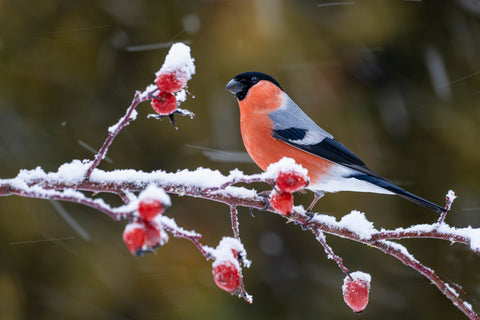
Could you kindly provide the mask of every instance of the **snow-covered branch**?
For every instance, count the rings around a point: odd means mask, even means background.
[[[480,229],[471,227],[461,228],[449,226],[445,221],[448,213],[442,213],[435,222],[388,230],[375,228],[373,222],[369,221],[364,213],[354,210],[339,220],[331,216],[309,212],[302,206],[294,206],[294,193],[304,189],[309,183],[306,170],[290,159],[285,158],[272,165],[263,173],[248,175],[236,169],[225,175],[218,171],[204,168],[171,172],[160,170],[149,172],[131,169],[104,171],[98,167],[118,133],[137,118],[136,108],[143,102],[150,101],[155,112],[154,118],[168,117],[174,126],[174,114],[194,116],[189,110],[177,108],[187,97],[186,85],[196,71],[190,53],[190,48],[183,44],[174,44],[171,49],[161,69],[156,73],[155,84],[150,85],[142,92],[136,92],[123,117],[108,129],[108,136],[93,160],[76,160],[63,164],[55,172],[46,172],[40,167],[30,170],[21,170],[15,178],[0,179],[0,196],[17,196],[41,199],[60,200],[88,206],[106,214],[116,221],[127,220],[123,240],[132,254],[140,256],[166,244],[170,236],[190,240],[207,260],[213,260],[212,267],[213,278],[218,287],[251,303],[253,298],[246,292],[241,268],[250,266],[246,251],[241,241],[238,223],[238,208],[243,207],[270,212],[281,216],[303,229],[312,231],[329,258],[335,261],[341,271],[346,275],[343,287],[344,300],[357,313],[367,307],[371,276],[359,271],[351,273],[345,266],[341,257],[335,254],[333,248],[327,243],[325,234],[344,238],[379,249],[420,273],[435,285],[460,310],[471,319],[480,319],[469,304],[461,298],[457,291],[440,278],[433,269],[426,266],[416,259],[406,248],[396,241],[408,238],[424,239],[429,238],[464,244],[473,252],[480,253]],[[232,236],[225,236],[215,248],[201,243],[202,235],[193,230],[186,230],[165,214],[172,203],[170,199],[171,194],[219,202],[225,204],[231,216]],[[116,194],[125,204],[119,207],[112,207],[100,197],[104,193]],[[265,190],[259,192],[255,189],[238,186],[264,182]],[[450,190],[446,197],[446,210],[450,210],[455,194]]]
[[[272,182],[271,172],[253,175],[246,175],[236,169],[228,175],[223,175],[219,171],[201,168],[194,171],[184,170],[174,173],[162,171],[146,172],[134,170],[117,170],[109,172],[98,169],[94,170],[88,179],[83,179],[83,173],[90,164],[76,160],[70,163],[62,165],[56,172],[45,173],[40,167],[33,170],[22,170],[16,178],[0,180],[0,196],[15,195],[34,198],[61,200],[87,205],[107,214],[116,220],[125,219],[133,219],[139,201],[130,201],[128,205],[113,209],[101,199],[90,199],[82,191],[88,191],[97,194],[105,192],[119,195],[137,193],[152,184],[171,194],[187,196],[220,202],[229,205],[232,216],[232,228],[238,227],[236,220],[237,207],[244,207],[268,211],[282,216],[315,233],[316,237],[328,252],[329,258],[333,258],[347,275],[349,270],[341,264],[341,258],[335,255],[326,242],[323,232],[373,246],[394,257],[418,271],[435,283],[449,298],[458,297],[445,291],[447,284],[439,279],[431,269],[425,267],[412,257],[404,247],[392,241],[408,238],[430,238],[465,244],[475,253],[480,253],[480,229],[471,227],[457,228],[445,224],[423,224],[391,230],[375,229],[372,222],[368,221],[363,213],[354,211],[337,221],[335,217],[319,214],[311,216],[300,206],[295,206],[289,215],[282,214],[269,207],[269,198],[257,190],[234,186],[235,183],[256,182],[264,182],[267,188]],[[177,237],[191,240],[204,256],[208,259],[212,258],[211,252],[199,243],[201,236],[193,232],[187,232],[180,228],[169,218],[162,216],[161,223],[166,231]],[[465,308],[464,312],[468,312],[467,304],[455,302],[459,308]],[[234,237],[239,237],[238,229],[234,233]]]

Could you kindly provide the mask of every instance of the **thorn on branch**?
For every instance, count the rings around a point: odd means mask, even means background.
[[[255,216],[253,212],[253,208],[251,207],[247,208],[249,209],[249,213],[252,218],[255,218]]]
[[[176,127],[175,123],[175,119],[173,114],[170,114],[169,117],[169,119],[171,123],[175,129],[176,130],[178,131],[178,127]]]
[[[158,120],[162,120],[163,118],[168,117],[175,130],[178,130],[178,126],[177,128],[175,124],[175,119],[174,115],[189,116],[193,119],[195,115],[195,114],[185,109],[183,109],[177,108],[173,113],[165,115],[159,114],[150,114],[146,117],[149,118],[153,118]]]

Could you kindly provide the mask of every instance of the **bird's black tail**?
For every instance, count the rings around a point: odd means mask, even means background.
[[[442,213],[446,211],[446,209],[438,205],[426,200],[406,191],[399,187],[380,177],[377,177],[365,174],[359,174],[351,177],[368,182],[385,189],[390,191],[404,198],[422,206],[431,210],[438,213]]]

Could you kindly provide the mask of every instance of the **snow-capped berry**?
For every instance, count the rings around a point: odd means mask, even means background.
[[[159,90],[162,92],[176,93],[186,86],[187,77],[186,73],[180,70],[177,70],[172,72],[164,72],[157,74],[155,82]]]
[[[142,255],[143,251],[143,247],[145,243],[147,236],[147,229],[144,223],[139,223],[135,222],[133,223],[129,223],[125,228],[123,234],[123,240],[132,254],[138,256]]]
[[[297,191],[302,188],[304,188],[307,184],[307,180],[305,176],[297,172],[293,171],[289,171],[285,172],[283,171],[279,173],[276,179],[276,184],[279,189],[285,192],[289,192],[291,193]]]
[[[356,272],[351,274],[344,279],[344,283],[342,287],[344,301],[355,313],[359,313],[363,311],[367,305],[369,300],[370,280],[370,275],[366,274],[362,272]]]
[[[240,272],[238,268],[235,264],[230,261],[223,261],[219,263],[214,263],[212,274],[215,282],[218,287],[228,292],[233,292],[239,288],[240,282]]]
[[[169,115],[176,111],[177,105],[177,101],[176,96],[169,92],[160,92],[157,96],[153,98],[151,102],[152,106],[152,107],[155,111],[156,112],[161,115]]]
[[[148,198],[140,201],[138,207],[138,212],[141,217],[146,221],[150,221],[154,219],[158,214],[162,214],[164,212],[164,208],[163,204],[159,201],[155,199],[148,199]]]
[[[278,212],[284,215],[288,215],[292,213],[293,211],[293,205],[294,201],[293,196],[291,193],[282,191],[278,192],[275,190],[273,190],[270,197],[270,205]]]

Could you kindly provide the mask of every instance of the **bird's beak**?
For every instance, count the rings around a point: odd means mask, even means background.
[[[240,82],[234,79],[233,79],[227,84],[226,89],[226,90],[230,91],[232,94],[236,95],[244,89],[244,85]]]

